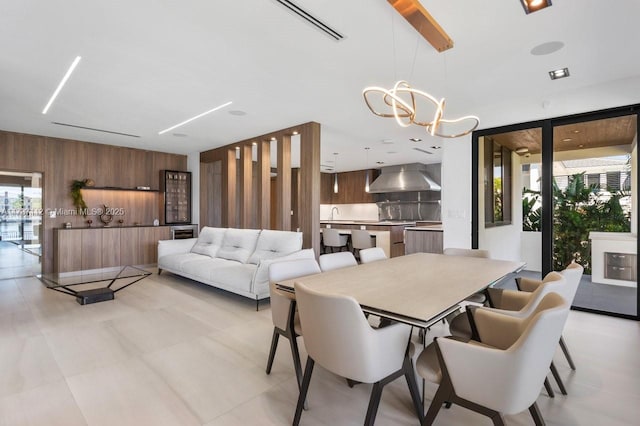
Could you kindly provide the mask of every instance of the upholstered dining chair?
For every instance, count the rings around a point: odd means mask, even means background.
[[[567,282],[565,286],[554,288],[553,291],[557,292],[563,296],[568,304],[572,305],[584,271],[583,266],[573,261],[564,270],[559,273],[565,276]],[[516,278],[516,285],[520,291],[529,292],[533,292],[539,287],[545,283],[545,280],[537,280],[524,277]],[[562,335],[560,341],[560,346],[567,361],[571,369],[575,371],[576,367]]]
[[[355,299],[348,296],[325,294],[307,287],[301,282],[295,282],[294,287],[308,356],[302,385],[292,425],[299,425],[315,362],[325,369],[344,378],[361,383],[373,383],[370,399],[364,424],[373,426],[383,390],[385,385],[404,375],[407,382],[417,416],[422,419],[421,403],[409,352],[411,328],[403,324],[394,324],[381,329],[373,329],[366,320],[362,310]]]
[[[545,425],[536,403],[539,391],[544,382],[569,311],[569,306],[558,293],[547,293],[528,317],[518,318],[483,308],[473,310],[474,323],[479,335],[479,341],[462,342],[453,338],[437,338],[419,356],[416,363],[416,370],[421,377],[440,384],[421,425],[432,425],[443,403],[454,403],[491,418],[494,425],[504,425],[503,414],[516,414],[528,408],[536,425]]]
[[[296,302],[294,296],[276,288],[275,284],[281,281],[314,274],[322,272],[315,259],[301,259],[297,260],[285,261],[272,263],[269,267],[270,299],[272,314],[272,321],[274,326],[271,344],[265,373],[270,375],[280,335],[289,340],[298,385],[301,386],[302,378],[302,371],[300,357],[297,342],[297,338],[301,333],[299,318],[296,312]]]
[[[359,252],[363,249],[368,249],[374,247],[373,239],[371,235],[368,231],[364,230],[357,230],[355,229],[351,231],[351,244],[354,255],[357,259],[359,256]]]
[[[348,248],[348,235],[344,235],[340,234],[338,230],[331,228],[323,228],[322,233],[323,244],[325,249],[330,249],[331,252],[334,252],[337,247],[341,252],[343,248]]]
[[[490,253],[488,250],[478,249],[454,248],[446,248],[442,251],[444,255],[459,256],[471,257],[484,258],[490,258]],[[470,302],[479,304],[483,304],[487,301],[485,293],[476,293],[464,299],[466,302]]]
[[[387,259],[386,254],[382,248],[378,247],[371,247],[373,248],[364,249],[360,250],[359,254],[360,256],[360,263],[364,264],[373,262]]]
[[[356,266],[357,262],[354,256],[351,252],[339,252],[337,253],[332,253],[328,254],[320,255],[318,260],[321,270],[324,272],[336,269],[352,266]]]
[[[483,309],[514,317],[523,318],[528,316],[536,309],[538,304],[546,294],[553,292],[559,294],[570,305],[565,296],[572,291],[571,286],[576,285],[576,274],[582,275],[582,268],[571,268],[569,274],[550,272],[533,293],[529,293],[512,290],[496,289],[490,289],[489,294],[493,308],[484,307]],[[460,339],[465,340],[474,338],[474,331],[468,315],[462,314],[455,317],[450,323],[450,333]],[[553,376],[559,387],[562,394],[567,395],[567,391],[554,363],[552,361],[550,368]],[[554,397],[554,393],[548,382],[544,384],[550,397]]]

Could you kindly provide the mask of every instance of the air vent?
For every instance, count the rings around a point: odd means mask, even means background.
[[[99,132],[113,134],[130,137],[138,138],[141,136],[137,135],[129,134],[118,132],[100,129],[92,128],[76,125],[65,123],[56,122],[52,122],[52,124],[63,126],[70,127],[87,130]]]
[[[332,38],[337,41],[339,41],[345,37],[337,31],[330,27],[320,20],[301,8],[291,1],[287,0],[275,0],[279,3],[290,10],[292,12]]]
[[[434,154],[431,152],[420,148],[414,147],[413,149],[417,151],[419,151],[426,154],[430,154],[429,155]]]

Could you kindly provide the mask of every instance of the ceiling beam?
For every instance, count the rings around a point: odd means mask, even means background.
[[[389,3],[440,53],[451,48],[454,46],[454,42],[446,33],[443,29],[421,4],[418,0],[388,0]]]

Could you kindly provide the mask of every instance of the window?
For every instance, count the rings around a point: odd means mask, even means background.
[[[512,151],[501,145],[491,137],[484,137],[484,190],[485,212],[485,227],[490,227],[511,224],[512,214],[512,196],[511,192],[512,184],[512,160],[511,162]]]

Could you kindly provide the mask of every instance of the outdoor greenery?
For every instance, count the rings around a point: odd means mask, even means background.
[[[585,267],[585,274],[591,274],[591,246],[588,236],[590,231],[613,232],[630,232],[630,220],[629,213],[625,212],[621,206],[620,198],[630,195],[625,191],[611,191],[603,193],[597,185],[585,185],[585,172],[569,176],[569,185],[564,189],[560,189],[554,179],[553,188],[554,205],[553,234],[553,270],[562,270],[574,259]],[[541,218],[540,193],[524,189],[523,194],[523,231],[541,231]]]

